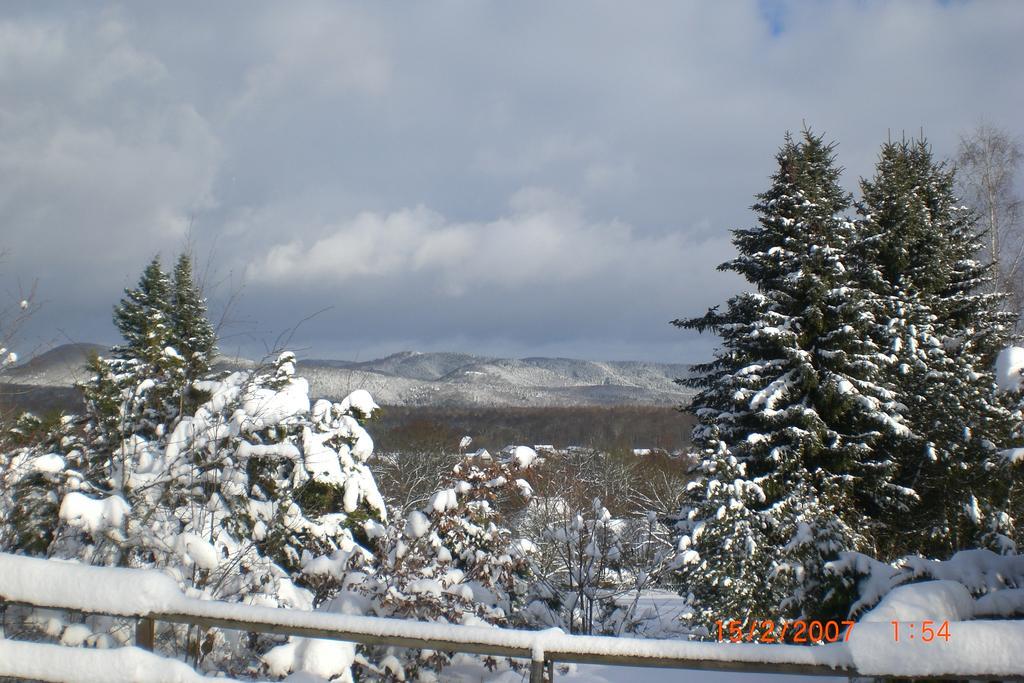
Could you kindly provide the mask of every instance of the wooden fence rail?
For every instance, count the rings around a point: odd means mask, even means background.
[[[690,641],[567,635],[558,630],[530,631],[417,622],[406,620],[254,606],[186,598],[168,576],[153,571],[101,568],[0,554],[0,601],[42,607],[137,619],[136,642],[141,648],[153,650],[157,621],[359,643],[531,659],[531,683],[539,683],[553,675],[553,664],[559,662],[761,673],[785,673],[818,676],[860,676],[848,647],[842,642],[819,646],[744,643],[726,644]],[[1024,680],[1020,670],[983,672],[968,677]],[[962,672],[944,677],[943,672],[929,671],[928,678],[966,678]]]

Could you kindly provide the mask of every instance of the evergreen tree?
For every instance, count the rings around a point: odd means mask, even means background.
[[[861,250],[856,274],[870,293],[870,308],[875,325],[870,333],[888,357],[887,370],[910,430],[882,446],[898,457],[897,483],[913,494],[905,510],[891,510],[877,537],[877,552],[888,559],[914,551],[938,557],[983,542],[995,542],[1007,532],[1002,521],[1011,475],[995,446],[1006,444],[1012,425],[1010,413],[993,391],[993,368],[996,352],[1005,345],[1014,316],[999,312],[1004,296],[983,286],[991,281],[991,269],[975,259],[982,246],[974,213],[961,206],[954,194],[954,172],[934,160],[926,141],[888,143],[883,146],[873,179],[861,181],[863,199],[858,205]]]
[[[211,363],[216,352],[216,335],[206,315],[206,302],[194,281],[192,269],[192,261],[189,253],[181,253],[174,269],[173,280],[172,345],[184,359],[186,376],[191,380],[199,379],[210,371]]]
[[[114,322],[125,341],[114,348],[114,357],[122,359],[143,361],[155,366],[164,355],[164,351],[171,341],[173,332],[172,287],[169,277],[162,269],[159,257],[154,257],[143,271],[137,289],[125,289],[125,295],[114,310]]]
[[[151,437],[159,425],[170,425],[176,417],[191,414],[206,398],[195,390],[195,382],[209,374],[216,349],[216,336],[206,316],[206,305],[193,279],[191,258],[186,252],[179,256],[172,278],[162,270],[159,258],[155,257],[146,267],[136,288],[127,290],[114,311],[114,322],[125,341],[112,349],[110,358],[89,360],[94,378],[82,387],[87,402],[102,430],[115,431],[114,440],[138,432]],[[122,402],[128,410],[121,410]]]
[[[686,617],[691,625],[704,628],[712,634],[716,621],[738,620],[746,622],[774,615],[785,596],[767,589],[764,582],[772,573],[775,560],[773,552],[776,541],[769,516],[763,513],[767,498],[760,485],[748,477],[746,466],[730,453],[720,440],[716,449],[705,452],[697,473],[698,479],[689,486],[694,499],[678,524],[681,534],[674,565],[681,573],[684,591],[695,612]]]
[[[800,563],[786,553],[806,554],[806,547],[791,536],[800,528],[793,521],[825,496],[843,523],[826,529],[837,536],[817,539],[816,547],[824,559],[834,551],[856,547],[860,538],[846,532],[902,503],[904,491],[893,484],[896,462],[873,446],[883,438],[906,433],[899,406],[885,380],[877,348],[867,333],[871,316],[866,295],[848,269],[857,237],[855,225],[841,216],[852,202],[838,184],[840,170],[834,163],[833,147],[806,130],[798,142],[788,135],[777,157],[778,167],[769,190],[757,196],[758,228],[733,231],[739,257],[719,267],[742,274],[757,290],[734,295],[724,313],[712,308],[704,317],[673,321],[682,328],[713,331],[723,338],[712,362],[696,366],[694,377],[683,382],[699,390],[687,408],[699,419],[693,434],[696,445],[719,458],[734,457],[745,473],[736,480],[719,478],[731,469],[713,467],[691,492],[691,504],[684,510],[683,545],[698,528],[705,535],[731,523],[716,499],[718,488],[747,481],[763,492],[763,500],[743,502],[759,520],[750,526],[765,536],[753,551],[780,569]],[[729,583],[733,595],[756,592],[742,581],[757,581],[757,605],[774,605],[771,615],[798,617],[810,607],[790,601],[794,587],[753,570]],[[699,601],[698,613],[731,619],[729,593],[716,588],[729,575],[723,564],[703,571],[683,571],[685,580]]]
[[[124,404],[124,410],[118,410],[120,437],[137,433],[150,438],[181,413],[181,394],[187,380],[184,360],[174,347],[174,319],[172,283],[168,275],[163,271],[158,257],[154,257],[145,269],[136,288],[125,290],[125,295],[114,310],[114,321],[125,342],[111,349],[111,358],[105,360],[107,368],[94,367],[97,376],[84,391],[94,407],[106,409],[113,405]],[[114,416],[108,411],[102,416],[109,422]]]
[[[797,478],[797,489],[788,496],[774,516],[782,520],[781,537],[789,539],[772,570],[771,577],[788,596],[780,604],[782,614],[797,614],[807,620],[827,620],[846,615],[857,591],[829,569],[829,563],[851,548],[866,547],[867,539],[847,520],[854,515],[836,514],[846,501],[835,487],[835,479],[827,476],[820,470],[816,472],[804,472]]]
[[[78,385],[82,392],[93,442],[96,447],[114,449],[120,441],[123,431],[121,407],[123,400],[121,385],[125,383],[116,376],[111,366],[111,361],[96,354],[91,354],[86,366],[91,375],[89,380]]]

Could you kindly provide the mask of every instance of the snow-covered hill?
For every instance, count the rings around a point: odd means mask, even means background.
[[[88,374],[85,366],[89,357],[93,354],[102,354],[107,351],[107,347],[95,344],[83,343],[61,345],[43,353],[0,374],[0,382],[39,386],[68,387],[87,378]]]
[[[627,404],[677,405],[687,397],[687,391],[673,381],[689,373],[686,365],[628,361],[600,362],[560,358],[503,359],[460,353],[428,353],[402,352],[380,359],[362,362],[318,359],[299,361],[299,372],[310,380],[312,394],[329,398],[341,398],[356,389],[367,389],[381,404],[468,406],[614,405]],[[89,353],[105,351],[103,347],[86,343],[58,347],[8,371],[0,381],[35,386],[69,386],[86,376],[84,365]],[[253,361],[221,359],[223,367],[251,365]]]

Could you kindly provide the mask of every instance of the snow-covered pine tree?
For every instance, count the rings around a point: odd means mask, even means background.
[[[207,317],[206,302],[194,280],[191,255],[184,251],[179,257],[174,269],[172,288],[172,324],[171,345],[184,360],[184,368],[186,377],[190,382],[203,377],[210,371],[216,351],[216,335]]]
[[[154,257],[145,268],[135,289],[126,289],[124,296],[114,310],[114,321],[125,342],[115,348],[115,356],[157,363],[171,337],[173,329],[172,316],[172,285],[169,276],[163,271],[159,257]]]
[[[678,525],[681,534],[674,565],[683,575],[683,591],[695,611],[686,617],[691,625],[711,633],[716,621],[761,619],[774,615],[783,596],[765,588],[764,582],[772,573],[776,559],[773,552],[778,541],[767,515],[763,514],[767,496],[760,485],[747,476],[746,465],[728,452],[723,441],[717,441],[717,446],[704,453],[689,489],[693,496],[693,505],[686,509]]]
[[[206,305],[193,278],[191,256],[182,252],[177,261],[172,278],[163,271],[158,257],[154,257],[144,271],[136,288],[125,290],[125,295],[115,308],[114,321],[125,342],[110,349],[110,358],[91,358],[89,366],[94,378],[80,387],[101,431],[114,431],[113,440],[142,428],[152,430],[159,424],[169,425],[178,415],[191,414],[205,399],[195,391],[194,383],[209,374],[216,350],[216,335],[206,316]],[[121,411],[121,402],[126,402],[127,411]],[[153,382],[143,383],[138,378],[147,378]]]
[[[892,484],[896,463],[872,446],[884,435],[907,431],[878,362],[878,350],[866,333],[867,303],[847,267],[856,238],[855,225],[841,215],[850,207],[850,197],[840,186],[832,145],[806,130],[798,141],[788,135],[777,156],[778,166],[770,188],[756,199],[759,227],[733,232],[739,256],[719,267],[742,274],[756,290],[732,296],[724,313],[712,308],[704,317],[673,321],[678,327],[716,332],[723,339],[713,361],[695,367],[695,376],[683,382],[699,391],[687,407],[699,420],[692,434],[696,445],[719,460],[733,458],[744,470],[739,476],[735,467],[708,467],[683,511],[682,552],[695,547],[693,533],[729,536],[730,516],[718,493],[720,487],[757,486],[764,498],[741,501],[759,521],[749,523],[762,537],[745,549],[754,568],[774,563],[781,569],[808,561],[808,545],[793,542],[799,527],[793,520],[825,493],[843,523],[827,528],[835,537],[821,538],[812,546],[824,562],[837,550],[857,548],[860,538],[846,532],[900,502],[901,490]],[[708,627],[707,618],[734,619],[735,595],[757,595],[755,605],[769,612],[755,617],[799,617],[811,607],[792,602],[794,587],[789,581],[772,581],[756,568],[731,577],[731,560],[715,552],[706,566],[693,560],[681,566],[685,589],[697,597],[696,613]],[[801,558],[786,557],[797,550]]]
[[[83,397],[87,419],[84,426],[90,433],[90,439],[94,447],[100,451],[115,449],[120,442],[125,426],[123,422],[122,405],[124,401],[122,384],[126,384],[126,377],[116,375],[111,360],[92,353],[89,358],[86,367],[90,376],[88,380],[78,385]]]
[[[184,360],[173,346],[174,326],[172,283],[168,275],[163,271],[158,257],[154,257],[145,269],[136,288],[125,290],[125,295],[114,310],[114,321],[125,342],[112,348],[109,357],[92,363],[97,378],[82,387],[86,401],[92,410],[102,411],[103,425],[113,426],[117,417],[117,434],[107,436],[114,441],[134,433],[157,436],[157,431],[180,413],[180,394],[186,380]]]
[[[857,206],[861,239],[856,275],[870,293],[871,333],[886,360],[884,364],[910,430],[879,446],[898,457],[897,483],[914,494],[907,502],[907,509],[891,508],[875,536],[877,556],[888,561],[908,552],[942,557],[979,543],[1002,544],[1006,533],[1003,513],[1012,475],[995,447],[1006,444],[1012,429],[1011,413],[993,390],[993,362],[1013,326],[1013,316],[999,311],[1004,295],[982,286],[992,281],[991,267],[980,264],[976,257],[982,247],[975,216],[954,197],[954,171],[935,161],[926,141],[887,142],[881,150],[874,177],[861,182],[863,200]]]

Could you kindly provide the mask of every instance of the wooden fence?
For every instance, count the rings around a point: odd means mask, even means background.
[[[557,662],[760,673],[785,673],[818,676],[860,676],[844,643],[815,646],[741,643],[725,644],[691,641],[567,635],[558,630],[530,631],[428,623],[397,619],[345,615],[312,611],[271,608],[186,598],[169,577],[147,570],[107,569],[0,554],[0,602],[136,619],[136,645],[147,650],[153,650],[157,623],[164,622],[350,642],[530,659],[530,683],[552,680]],[[133,591],[134,599],[126,603],[104,600],[104,585]],[[982,672],[970,678],[1024,678],[997,672]],[[966,678],[963,673],[947,676],[931,671],[928,678]],[[47,591],[38,590],[40,581],[47,582]],[[92,590],[76,590],[76,586],[91,586]]]

